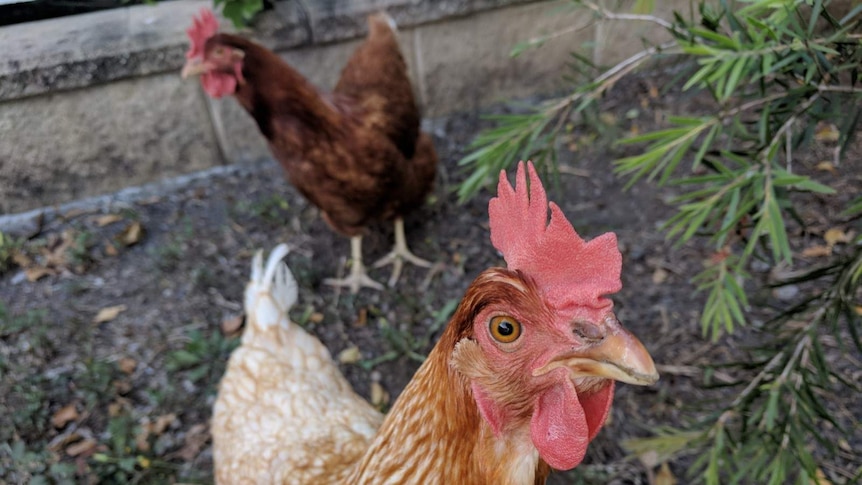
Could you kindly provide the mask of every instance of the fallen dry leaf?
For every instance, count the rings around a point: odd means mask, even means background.
[[[120,253],[114,245],[110,243],[106,243],[105,246],[104,252],[106,256],[114,257],[118,255]]]
[[[34,265],[33,260],[26,254],[18,250],[13,250],[12,253],[11,258],[14,263],[20,267],[24,268],[28,268]]]
[[[678,482],[675,477],[672,473],[667,462],[664,462],[655,477],[655,485],[674,485]]]
[[[599,116],[600,121],[607,125],[613,126],[617,124],[618,119],[616,115],[612,113],[608,112],[602,112]]]
[[[319,312],[313,312],[309,317],[309,321],[316,324],[323,322],[324,318],[324,314]]]
[[[804,257],[826,257],[832,255],[832,247],[824,245],[814,245],[809,247],[802,251],[801,255]]]
[[[821,468],[817,468],[814,479],[814,485],[832,485],[832,482],[828,479],[824,473]]]
[[[114,389],[118,395],[127,395],[131,391],[132,387],[131,383],[125,379],[119,379],[112,381],[112,384]]]
[[[343,350],[339,353],[337,357],[337,361],[343,364],[353,364],[361,360],[361,353],[359,348],[354,345]]]
[[[841,228],[831,228],[826,231],[823,237],[824,241],[830,246],[833,246],[840,243],[846,244],[851,242],[852,238],[852,235],[844,232]]]
[[[638,453],[638,458],[645,467],[651,470],[658,465],[659,460],[659,456],[657,451],[653,450],[646,450],[639,454]]]
[[[156,435],[160,435],[178,419],[175,413],[169,413],[171,414],[162,415],[157,418],[155,422],[150,425],[150,430],[152,434]]]
[[[116,396],[115,400],[108,405],[108,412],[109,416],[114,417],[119,416],[127,412],[131,407],[131,402],[126,398],[120,396]]]
[[[186,432],[183,447],[171,455],[178,457],[187,462],[192,461],[200,453],[204,446],[209,441],[210,435],[206,424],[196,424]]]
[[[117,236],[118,241],[125,246],[130,246],[139,242],[143,236],[143,227],[140,222],[135,221],[126,226]]]
[[[363,327],[367,325],[367,317],[368,313],[367,308],[364,307],[359,310],[356,321],[353,324],[354,327]]]
[[[95,440],[91,439],[85,439],[78,442],[67,447],[65,451],[68,456],[73,457],[89,452],[93,451],[98,444]]]
[[[99,227],[103,227],[108,225],[123,220],[122,216],[115,214],[106,214],[96,218],[96,223]]]
[[[240,332],[243,326],[244,322],[244,315],[238,315],[231,318],[224,319],[221,324],[221,330],[223,335],[227,337],[233,336]]]
[[[149,426],[149,422],[142,423],[138,432],[135,436],[134,440],[136,449],[140,452],[145,452],[149,451],[151,447],[149,443],[150,430]]]
[[[51,452],[58,453],[64,449],[68,446],[84,438],[85,437],[76,431],[68,434],[62,434],[58,436],[51,440],[47,447]]]
[[[830,123],[820,122],[817,126],[815,134],[815,140],[822,142],[837,142],[840,136],[840,132],[835,124]]]
[[[662,268],[657,268],[654,272],[652,276],[652,280],[654,284],[658,285],[664,283],[667,279],[669,275],[668,271]]]
[[[79,416],[75,403],[71,403],[56,411],[51,419],[51,423],[55,428],[60,429],[66,426],[70,422],[76,420]]]
[[[834,175],[837,175],[837,171],[834,165],[831,161],[822,161],[816,164],[815,169],[821,171],[827,171]]]
[[[122,357],[118,362],[118,366],[121,371],[126,374],[132,374],[135,370],[137,365],[137,361],[130,357]]]
[[[44,264],[45,267],[52,267],[59,268],[66,267],[67,263],[67,252],[73,245],[77,236],[74,230],[66,228],[58,238],[56,238],[47,245],[42,250],[45,259]]]
[[[152,205],[158,203],[162,201],[162,197],[154,195],[154,196],[145,199],[139,200],[135,203],[140,206],[145,206]]]
[[[93,319],[93,323],[98,324],[108,322],[113,320],[121,313],[127,309],[126,305],[118,305],[116,306],[107,307],[101,309]]]
[[[379,408],[386,404],[388,404],[389,400],[389,395],[387,391],[376,381],[372,381],[370,390],[371,398],[371,402],[374,406]]]
[[[56,273],[52,270],[47,268],[41,267],[33,267],[25,269],[25,273],[26,277],[29,282],[34,282],[46,276]]]

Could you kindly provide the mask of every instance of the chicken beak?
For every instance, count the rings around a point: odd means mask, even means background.
[[[572,378],[595,377],[611,379],[635,385],[650,385],[655,383],[659,377],[652,358],[642,343],[617,322],[611,326],[609,334],[588,349],[556,358],[533,372],[534,376],[542,375],[560,367],[567,367]]]
[[[191,76],[197,76],[206,72],[210,67],[200,58],[194,58],[187,60],[181,72],[181,77],[185,79]]]

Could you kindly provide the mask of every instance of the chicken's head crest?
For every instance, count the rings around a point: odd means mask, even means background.
[[[186,30],[187,34],[191,42],[190,50],[186,53],[186,59],[191,59],[203,56],[204,52],[204,47],[207,40],[218,32],[219,26],[218,22],[213,12],[208,8],[203,8],[200,13],[200,17],[194,17],[193,25]]]
[[[520,162],[517,169],[515,187],[509,184],[505,171],[501,171],[498,187],[498,195],[489,202],[491,242],[503,255],[509,268],[521,271],[533,278],[550,304],[557,308],[576,306],[600,317],[612,309],[613,302],[603,296],[619,291],[622,286],[620,277],[622,261],[615,234],[607,233],[586,242],[580,237],[555,202],[548,203],[546,193],[532,163],[528,162],[525,167],[529,173],[530,186],[528,191],[524,162]],[[550,223],[547,215],[550,206]]]

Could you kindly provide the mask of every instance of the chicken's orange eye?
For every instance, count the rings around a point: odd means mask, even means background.
[[[495,340],[502,343],[509,343],[513,342],[519,338],[521,334],[521,324],[516,320],[509,316],[496,316],[491,319],[489,326],[490,333]]]

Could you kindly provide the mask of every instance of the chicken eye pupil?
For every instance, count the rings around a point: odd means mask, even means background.
[[[510,317],[501,315],[491,319],[489,327],[488,326],[491,336],[498,342],[508,344],[513,342],[519,338],[521,334],[521,325],[517,320]]]

